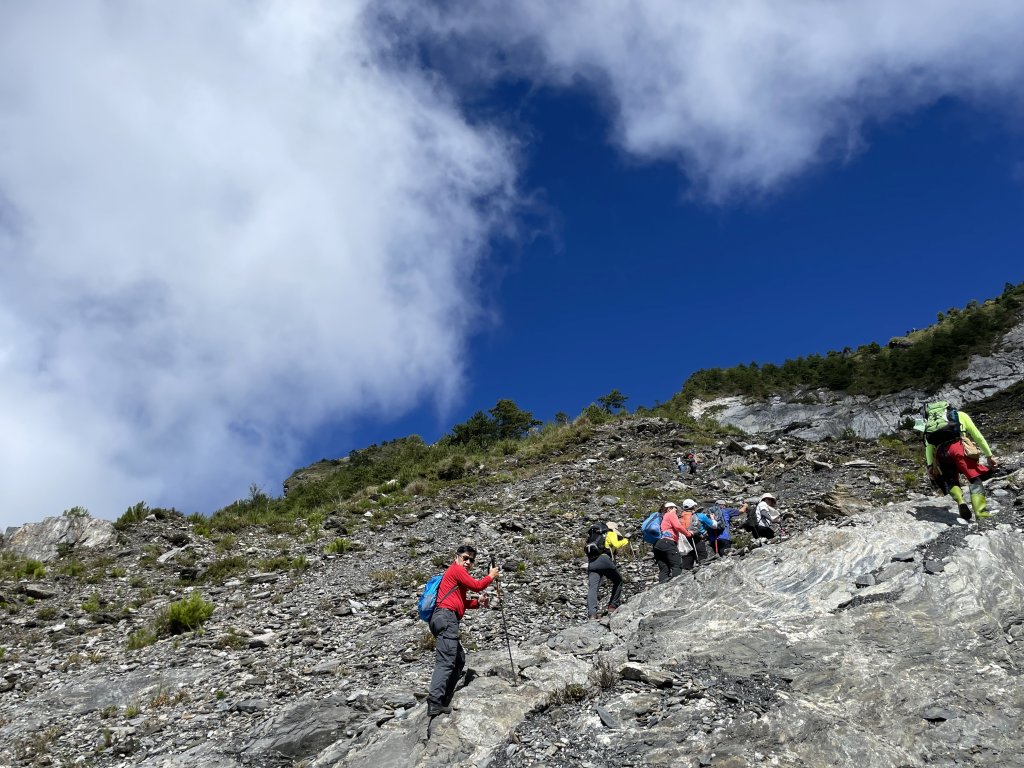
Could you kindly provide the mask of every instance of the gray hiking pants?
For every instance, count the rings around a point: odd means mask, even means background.
[[[435,639],[435,664],[428,694],[428,702],[445,705],[450,704],[457,684],[465,666],[466,657],[465,652],[459,641],[459,619],[453,611],[446,609],[434,610],[428,627]]]
[[[612,584],[612,593],[608,604],[608,608],[617,608],[620,603],[622,591],[622,578],[610,556],[603,554],[588,564],[588,573],[589,587],[587,604],[588,618],[596,615],[598,611],[598,591],[602,578],[608,578]]]

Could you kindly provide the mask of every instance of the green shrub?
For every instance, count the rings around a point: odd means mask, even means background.
[[[447,459],[444,463],[437,468],[437,475],[438,479],[446,481],[452,481],[460,479],[471,469],[472,463],[464,456],[459,453]]]
[[[433,489],[429,481],[425,479],[417,479],[408,483],[403,489],[403,493],[409,497],[430,495]]]
[[[157,634],[152,628],[144,627],[132,633],[129,637],[127,645],[128,650],[137,650],[153,644],[157,641]]]
[[[199,629],[205,621],[209,619],[215,609],[214,604],[204,600],[202,596],[198,591],[194,591],[187,598],[170,604],[162,615],[158,619],[158,628],[164,633],[175,635]]]
[[[596,404],[592,404],[583,409],[578,419],[591,424],[598,425],[603,424],[614,420],[615,416],[603,408]]]
[[[587,698],[588,692],[583,685],[575,683],[570,683],[559,689],[554,690],[549,694],[548,705],[553,706],[582,702]]]
[[[114,524],[115,529],[120,530],[125,530],[144,520],[151,513],[145,502],[140,501],[136,504],[128,508],[118,519]]]
[[[80,607],[87,613],[92,614],[98,612],[101,607],[101,598],[99,592],[94,590],[90,596]]]
[[[191,524],[193,532],[197,535],[207,538],[211,537],[212,531],[211,522],[209,518],[199,513],[192,513],[185,518]]]
[[[972,300],[962,311],[954,308],[938,315],[938,324],[892,341],[886,348],[873,341],[854,350],[832,351],[823,356],[817,354],[784,361],[781,365],[753,363],[731,367],[700,370],[689,377],[680,392],[664,405],[654,409],[656,414],[675,418],[672,414],[686,411],[685,405],[694,399],[728,395],[744,395],[755,398],[764,398],[773,393],[798,389],[823,389],[873,396],[892,393],[911,388],[932,392],[966,368],[972,354],[987,355],[1002,336],[1018,322],[1019,311],[1024,302],[1024,283],[1016,286],[1008,284],[1000,297],[981,304]]]
[[[63,511],[63,517],[82,518],[89,518],[91,513],[85,508],[80,506],[76,506]]]
[[[73,554],[75,545],[73,542],[58,542],[56,549],[56,554],[59,559],[64,559],[69,557]]]
[[[262,560],[259,564],[259,568],[261,572],[285,571],[288,570],[301,571],[307,569],[309,565],[307,558],[303,555],[294,558],[290,558],[285,555]]]
[[[349,539],[341,537],[337,537],[325,547],[324,552],[328,554],[343,554],[352,549],[352,543]]]
[[[220,583],[226,580],[235,574],[246,571],[249,567],[249,561],[245,556],[237,555],[214,561],[207,569],[204,575],[204,580],[213,583]]]
[[[73,578],[77,578],[81,576],[85,573],[86,569],[85,565],[80,561],[76,559],[73,559],[62,565],[59,569],[60,574]]]
[[[22,557],[9,552],[2,552],[0,556],[0,579],[17,580],[25,578],[34,580],[43,578],[45,574],[45,567],[41,561]]]

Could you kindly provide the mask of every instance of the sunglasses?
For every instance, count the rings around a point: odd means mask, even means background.
[[[475,561],[475,557],[463,554],[464,555],[460,555],[460,559],[472,565]]]

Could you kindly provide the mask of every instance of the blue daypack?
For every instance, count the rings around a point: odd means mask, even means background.
[[[662,516],[660,511],[655,511],[642,522],[641,531],[643,540],[650,544],[654,544],[661,538],[661,526]]]
[[[429,622],[438,602],[440,602],[437,598],[437,592],[444,574],[442,572],[429,580],[425,585],[423,592],[420,597],[417,607],[419,618],[425,622]],[[458,587],[458,583],[457,585],[447,592],[441,599],[442,600],[454,592]]]

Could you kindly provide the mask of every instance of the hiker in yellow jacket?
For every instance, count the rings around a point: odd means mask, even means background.
[[[986,510],[986,499],[982,482],[997,465],[989,445],[968,414],[955,409],[947,403],[937,402],[926,406],[926,418],[924,422],[925,458],[929,473],[938,486],[957,501],[960,518],[971,519],[971,509],[979,519],[990,515]],[[970,487],[971,505],[966,504],[959,480],[961,474],[967,478]],[[981,456],[987,457],[987,465],[981,463]]]
[[[601,529],[601,538],[595,547],[587,547],[588,562],[588,618],[599,619],[601,615],[598,609],[598,591],[602,578],[607,578],[612,584],[612,591],[606,611],[607,616],[617,609],[621,601],[623,581],[614,561],[614,553],[629,544],[629,539],[620,535],[618,523],[609,520],[604,526],[595,526]]]

